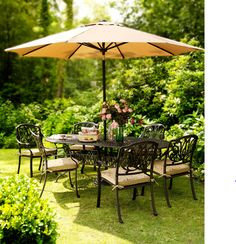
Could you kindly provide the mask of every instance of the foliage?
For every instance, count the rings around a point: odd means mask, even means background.
[[[127,5],[127,2],[124,0],[115,4],[124,15],[125,23],[136,28],[169,38],[179,40],[185,37],[189,40],[194,39],[199,41],[201,46],[205,45],[204,44],[204,0],[164,0],[166,1],[160,0],[135,0],[133,6]]]
[[[8,1],[0,0],[0,9],[1,13],[0,22],[0,53],[1,57],[0,64],[0,96],[6,100],[9,99],[15,104],[19,104],[23,102],[27,104],[36,101],[41,102],[47,98],[53,98],[55,86],[54,79],[54,75],[55,73],[53,68],[54,60],[27,58],[28,59],[19,58],[16,54],[4,52],[4,49],[22,43],[35,39],[40,36],[40,28],[38,21],[40,12],[41,0],[32,1],[24,0],[19,1],[11,0]],[[57,29],[54,24],[54,30],[58,30]]]
[[[205,169],[205,164],[203,164],[199,165],[194,171],[193,174],[195,178],[201,181],[204,181],[205,172],[204,167]]]
[[[39,194],[37,190],[38,183],[23,175],[18,175],[5,178],[0,177],[0,243],[56,243],[57,232],[56,231],[57,225],[54,219],[55,215],[49,207],[47,202],[45,200],[39,199]]]
[[[101,80],[102,72],[100,60],[73,60],[68,61],[47,59],[19,58],[14,54],[2,52],[5,48],[43,36],[43,28],[49,34],[70,28],[73,24],[72,0],[63,0],[66,5],[66,18],[59,11],[58,3],[54,0],[18,1],[11,0],[7,1],[0,0],[0,8],[2,14],[0,18],[0,52],[2,56],[0,63],[0,114],[0,147],[13,147],[17,145],[14,139],[16,125],[25,122],[34,123],[41,126],[46,136],[55,133],[70,133],[74,122],[83,121],[93,121],[99,123],[101,132],[103,130],[99,115],[102,104]],[[107,101],[116,100],[123,98],[131,104],[134,111],[133,118],[136,122],[134,126],[128,122],[125,127],[125,134],[139,136],[142,130],[142,123],[147,124],[153,121],[164,124],[172,137],[192,132],[199,134],[204,133],[204,72],[204,53],[200,51],[175,57],[157,57],[141,59],[117,60],[106,60]],[[135,0],[131,6],[127,5],[127,1],[112,2],[112,6],[119,9],[124,18],[124,23],[131,27],[181,41],[196,46],[204,46],[204,5],[203,0],[198,1],[176,0],[157,1],[149,0]],[[77,21],[76,24],[86,23],[99,20],[98,16],[108,16],[107,8],[102,9],[99,2],[93,9],[96,14]],[[204,160],[204,135],[199,136],[195,165],[203,164]],[[44,7],[48,11],[41,11]]]

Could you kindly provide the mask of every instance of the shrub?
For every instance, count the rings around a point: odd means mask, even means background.
[[[49,207],[47,201],[40,199],[37,189],[37,182],[32,180],[26,176],[22,175],[18,175],[5,178],[0,178],[0,243],[56,243],[56,238],[57,234],[56,229],[57,225],[54,219],[55,215]]]

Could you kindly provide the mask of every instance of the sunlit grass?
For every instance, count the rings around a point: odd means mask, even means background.
[[[198,201],[193,201],[188,178],[184,177],[180,177],[175,179],[170,197],[172,208],[167,207],[164,196],[162,180],[157,178],[157,184],[155,186],[155,197],[156,205],[159,215],[155,218],[151,213],[149,195],[149,190],[147,187],[144,198],[140,196],[134,201],[132,201],[132,191],[121,191],[121,207],[124,224],[118,222],[115,204],[115,192],[108,186],[102,186],[101,208],[96,208],[96,202],[97,190],[94,181],[96,178],[96,173],[92,167],[86,166],[84,175],[79,172],[78,178],[79,190],[81,198],[77,198],[73,189],[71,189],[69,182],[68,175],[61,176],[57,183],[55,182],[56,176],[50,174],[43,197],[49,199],[50,206],[55,210],[59,227],[58,231],[59,235],[57,244],[92,243],[119,243],[123,244],[134,243],[189,243],[196,244],[204,243],[204,187],[202,183],[196,181],[195,185]],[[10,175],[16,174],[18,162],[17,150],[0,149],[0,177]],[[20,173],[29,175],[29,159],[23,159]],[[34,169],[34,178],[39,180],[40,176],[38,169],[39,160],[35,160]]]

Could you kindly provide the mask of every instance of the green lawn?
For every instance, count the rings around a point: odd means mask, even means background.
[[[115,204],[115,194],[109,186],[103,186],[102,191],[101,208],[96,208],[96,198],[97,194],[96,187],[93,183],[96,177],[96,173],[92,167],[87,166],[84,174],[79,173],[79,190],[81,197],[77,198],[74,191],[70,187],[69,180],[67,175],[61,177],[57,183],[55,183],[55,175],[50,175],[42,198],[48,198],[51,206],[55,210],[59,227],[58,231],[59,233],[57,244],[89,243],[93,244],[98,243],[113,243],[177,243],[196,244],[204,243],[204,184],[196,181],[195,186],[198,200],[194,201],[192,197],[189,181],[187,177],[179,177],[174,180],[172,192],[170,194],[172,208],[167,207],[164,196],[162,180],[157,178],[157,183],[155,186],[155,193],[156,207],[159,214],[156,218],[151,213],[148,187],[144,197],[139,197],[134,201],[132,201],[132,191],[121,191],[121,207],[124,224],[118,222]],[[16,174],[18,161],[17,150],[9,149],[0,149],[0,177],[10,175]],[[23,158],[21,172],[29,175],[29,160]],[[34,178],[39,180],[38,161],[34,160]]]

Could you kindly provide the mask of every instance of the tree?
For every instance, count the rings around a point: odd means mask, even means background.
[[[194,39],[199,42],[200,46],[204,46],[204,0],[145,0],[138,0],[134,1],[134,5],[132,7],[128,6],[125,0],[124,0],[119,4],[117,3],[115,4],[123,14],[124,16],[125,23],[136,28],[169,38],[174,39],[178,41],[185,37],[187,41],[188,40]]]

